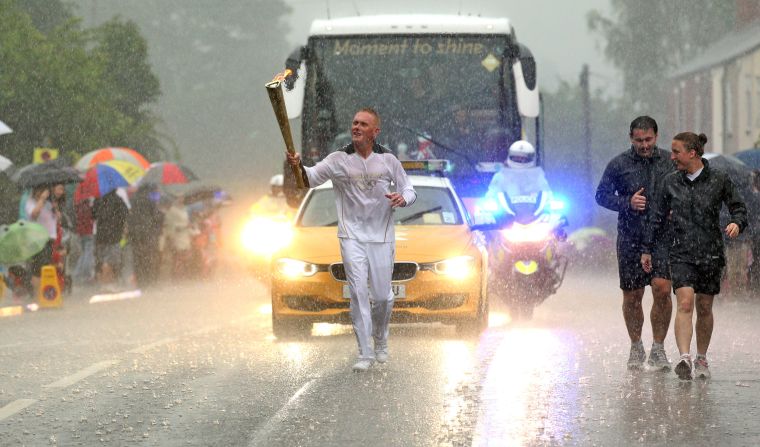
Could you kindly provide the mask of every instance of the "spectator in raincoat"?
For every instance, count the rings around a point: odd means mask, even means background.
[[[148,183],[139,187],[133,198],[128,220],[128,236],[133,252],[133,259],[135,279],[138,287],[142,288],[153,284],[158,280],[160,268],[160,261],[159,242],[164,221],[164,216],[157,206],[160,199],[160,193],[156,184]]]
[[[175,278],[184,276],[188,271],[190,261],[191,253],[192,232],[190,218],[188,211],[184,203],[184,195],[176,197],[166,212],[163,224],[164,252],[170,263],[170,274]]]

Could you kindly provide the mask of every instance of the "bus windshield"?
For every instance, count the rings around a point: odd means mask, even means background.
[[[505,65],[503,57],[510,42],[508,36],[428,36],[422,35],[400,36],[371,35],[363,36],[311,37],[303,120],[304,153],[320,158],[350,142],[350,125],[354,111],[367,106],[376,108],[382,120],[379,142],[395,152],[401,159],[448,158],[457,169],[482,161],[504,161],[508,145],[520,136],[520,120],[515,103],[510,63]]]

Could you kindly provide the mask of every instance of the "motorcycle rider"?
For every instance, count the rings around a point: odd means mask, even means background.
[[[508,199],[520,196],[527,196],[538,193],[551,194],[551,189],[545,175],[543,168],[536,164],[536,150],[530,142],[523,140],[518,140],[511,145],[508,151],[508,156],[502,168],[493,176],[488,188],[488,197],[497,197],[499,193],[504,193]]]
[[[278,174],[271,177],[270,182],[270,191],[253,204],[250,210],[253,215],[260,215],[264,216],[277,215],[281,215],[287,217],[292,217],[293,209],[288,206],[284,192],[284,174]]]

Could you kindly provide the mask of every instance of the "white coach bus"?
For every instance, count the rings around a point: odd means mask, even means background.
[[[536,145],[540,163],[542,158],[540,108],[535,61],[529,49],[518,42],[509,19],[448,15],[380,15],[313,21],[307,44],[296,49],[286,61],[286,67],[296,73],[286,79],[285,97],[289,118],[301,118],[301,154],[306,163],[318,160],[350,141],[349,127],[355,110],[368,106],[377,110],[383,121],[379,142],[393,151],[402,159],[445,158],[451,161],[449,176],[462,197],[477,197],[483,194],[497,165],[505,160],[508,146],[517,139],[527,138]],[[290,169],[285,169],[287,193],[293,204],[298,201]]]

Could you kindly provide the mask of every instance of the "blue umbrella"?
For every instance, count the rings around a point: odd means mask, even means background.
[[[738,158],[744,162],[747,165],[754,169],[760,169],[760,148],[754,148],[741,151],[733,154]]]

